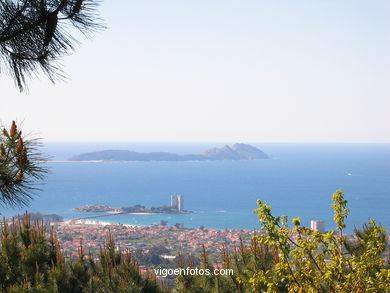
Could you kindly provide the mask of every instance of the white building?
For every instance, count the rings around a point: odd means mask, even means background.
[[[314,231],[318,231],[322,233],[326,232],[325,231],[325,222],[322,220],[311,220],[311,229]]]
[[[179,211],[180,213],[183,209],[183,196],[179,194],[175,195],[172,195],[171,198],[171,207]]]

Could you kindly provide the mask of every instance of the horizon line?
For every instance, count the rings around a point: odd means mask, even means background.
[[[390,142],[369,142],[361,141],[351,142],[333,141],[329,142],[325,141],[326,142],[318,141],[295,141],[291,142],[285,141],[244,141],[246,142],[238,141],[103,141],[95,140],[87,141],[65,140],[44,140],[40,141],[44,144],[47,143],[115,143],[138,144],[234,144],[238,143],[249,144],[390,144]]]

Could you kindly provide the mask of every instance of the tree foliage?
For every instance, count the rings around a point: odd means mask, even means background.
[[[40,144],[39,139],[30,138],[27,136],[22,135],[22,131],[20,131],[14,120],[9,130],[3,128],[0,134],[0,204],[4,205],[19,206],[28,204],[29,200],[32,199],[34,193],[37,189],[37,183],[42,180],[47,172],[47,168],[43,164],[45,160],[39,152],[39,148]]]
[[[75,29],[87,36],[94,31],[103,28],[97,15],[96,8],[100,0],[0,0],[0,70],[11,75],[21,91],[26,88],[26,78],[44,72],[52,82],[65,77],[57,61],[62,57],[69,54],[74,49],[75,39]]]
[[[137,264],[128,252],[124,254],[116,250],[112,236],[108,234],[105,243],[101,249],[97,259],[91,255],[86,255],[81,244],[77,259],[68,259],[62,253],[56,236],[54,232],[47,233],[44,224],[37,221],[31,222],[27,213],[23,219],[9,223],[4,221],[0,236],[1,243],[0,252],[0,292],[9,293],[54,293],[58,292],[65,293],[109,293],[113,292],[120,293],[156,293],[164,291],[158,285],[155,279],[141,275]]]
[[[200,258],[200,266],[204,269],[233,269],[234,275],[182,275],[177,277],[174,287],[169,290],[150,275],[142,275],[136,262],[130,252],[118,250],[112,235],[108,233],[105,242],[97,255],[86,254],[81,243],[77,258],[71,258],[63,255],[54,231],[48,234],[43,224],[37,221],[31,222],[27,214],[11,223],[3,222],[0,237],[0,292],[40,292],[44,293],[61,292],[92,292],[136,292],[219,293],[292,292],[390,292],[390,267],[386,257],[386,247],[385,230],[372,220],[360,230],[356,230],[352,240],[342,233],[347,212],[345,198],[340,190],[333,195],[334,202],[335,220],[339,230],[321,233],[302,226],[299,218],[293,219],[293,227],[289,229],[286,217],[274,217],[269,206],[260,202],[257,211],[264,233],[254,236],[250,245],[245,245],[242,240],[233,250],[226,247],[222,247],[220,263],[210,263],[205,247]],[[187,262],[181,260],[178,264],[181,268],[189,267],[194,268],[195,264],[191,259]]]
[[[180,275],[176,280],[175,287],[173,291],[179,293],[233,293],[237,292],[244,293],[248,293],[253,292],[252,287],[247,284],[246,280],[249,280],[257,271],[271,269],[274,267],[275,252],[266,245],[259,243],[255,237],[247,247],[240,239],[240,244],[231,251],[228,247],[223,247],[221,253],[221,261],[217,264],[211,264],[204,246],[200,264],[202,269],[209,269],[212,273],[214,268],[221,269],[233,269],[234,275],[224,274],[226,275],[203,275],[199,276],[191,275]],[[193,261],[189,261],[179,263],[180,268],[184,268],[188,267],[192,268],[196,266]],[[259,286],[258,292],[266,287],[260,288]]]
[[[289,230],[287,217],[276,217],[272,215],[270,206],[258,200],[259,208],[255,210],[262,225],[263,236],[256,236],[259,242],[267,245],[278,252],[280,258],[275,264],[274,268],[257,272],[246,282],[251,285],[253,290],[266,286],[268,292],[279,292],[281,287],[290,292],[385,292],[390,289],[390,271],[388,266],[385,262],[384,255],[386,248],[386,230],[372,220],[360,230],[355,230],[355,239],[349,239],[342,233],[346,226],[345,221],[349,211],[346,207],[347,203],[341,190],[337,190],[333,195],[334,220],[338,230],[323,233],[301,226],[299,217],[293,220],[293,228]]]
[[[240,246],[230,253],[223,248],[220,268],[230,268],[234,270],[234,276],[181,276],[177,279],[175,292],[211,292],[215,293],[236,292],[242,293],[259,292],[384,292],[390,292],[390,265],[386,260],[389,256],[386,244],[386,230],[372,220],[360,230],[356,229],[353,237],[344,235],[345,220],[349,212],[343,193],[339,190],[333,196],[334,221],[338,230],[321,233],[302,226],[299,217],[292,220],[293,227],[289,228],[287,217],[276,217],[272,215],[270,206],[259,201],[259,208],[255,210],[262,225],[261,229],[262,233],[254,237],[251,245],[247,247],[241,242]],[[202,267],[206,268],[210,266],[203,256]]]

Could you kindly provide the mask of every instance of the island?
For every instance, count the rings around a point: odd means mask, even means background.
[[[180,194],[171,195],[171,206],[167,206],[151,207],[149,210],[142,205],[138,205],[126,207],[122,207],[118,208],[105,205],[98,204],[82,206],[77,208],[73,209],[73,211],[78,212],[95,212],[93,213],[99,212],[115,214],[158,214],[156,213],[163,214],[184,214],[193,213],[192,211],[184,210],[183,206],[184,200],[184,196]]]
[[[97,204],[92,205],[87,205],[79,207],[73,209],[73,211],[78,212],[83,212],[98,213],[102,212],[116,214],[158,214],[156,213],[163,214],[182,214],[193,213],[192,211],[180,210],[174,207],[170,206],[166,206],[152,207],[149,209],[142,205],[137,205],[126,207],[113,207],[105,205]]]
[[[69,158],[69,161],[207,161],[230,160],[245,160],[268,159],[268,155],[259,149],[251,145],[247,144],[238,143],[231,146],[226,145],[226,146],[219,148],[213,148],[206,151],[201,154],[194,154],[182,155],[166,152],[160,152],[142,153],[126,150],[105,150],[80,154]]]

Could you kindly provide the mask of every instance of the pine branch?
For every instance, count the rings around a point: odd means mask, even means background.
[[[74,44],[78,42],[70,33],[69,26],[75,28],[87,37],[93,32],[105,29],[97,15],[97,8],[100,4],[100,0],[22,0],[0,0],[0,68],[7,69],[0,71],[11,75],[20,91],[26,90],[27,86],[26,77],[37,76],[43,73],[53,82],[64,79],[64,75],[57,61],[74,50]]]

